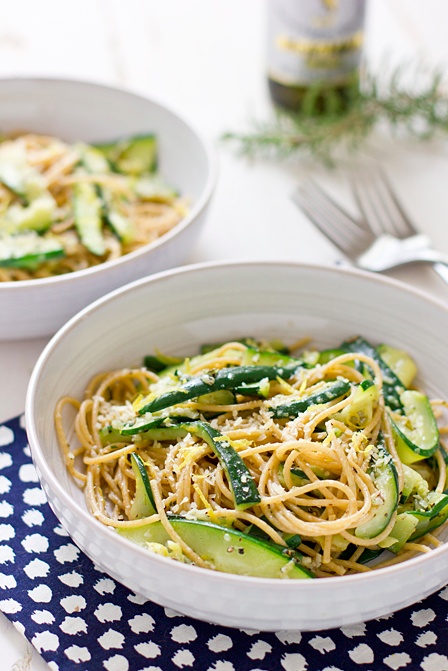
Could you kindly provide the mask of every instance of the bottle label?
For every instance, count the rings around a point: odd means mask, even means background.
[[[365,0],[268,0],[268,74],[269,78],[287,86],[308,86],[317,81],[323,81],[333,85],[345,83],[353,72],[357,70],[361,61],[365,7]]]

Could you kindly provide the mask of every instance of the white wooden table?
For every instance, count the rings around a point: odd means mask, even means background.
[[[163,101],[192,119],[215,140],[226,130],[246,127],[251,119],[267,117],[270,107],[264,75],[265,3],[261,0],[100,0],[39,0],[16,0],[3,8],[0,29],[0,77],[19,75],[76,78],[125,87]],[[247,162],[220,145],[220,177],[206,229],[188,263],[231,258],[292,260],[332,264],[341,256],[294,206],[289,196],[300,178],[311,172],[350,206],[350,197],[342,175],[304,161],[281,164],[263,161]],[[448,144],[433,143],[428,145],[390,143],[378,140],[365,152],[381,160],[419,229],[429,234],[437,248],[448,253]],[[448,62],[447,28],[448,3],[442,0],[369,0],[367,23],[367,52],[371,63],[378,65],[385,54],[391,64],[423,56],[433,63]],[[47,340],[0,343],[0,422],[23,412],[26,387],[34,363]],[[5,618],[0,615],[1,670],[10,671],[48,671],[49,667]],[[448,301],[448,286],[429,268],[415,268],[390,273],[443,299]]]

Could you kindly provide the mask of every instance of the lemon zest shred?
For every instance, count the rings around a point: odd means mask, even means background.
[[[168,557],[168,551],[166,547],[162,544],[153,542],[147,542],[146,545],[148,550],[156,554],[158,554],[162,556]]]
[[[284,380],[278,376],[277,376],[276,380],[282,389],[286,391],[289,395],[290,394],[296,393],[296,389]]]
[[[192,446],[187,446],[181,449],[181,451],[183,458],[182,462],[179,465],[180,470],[181,470],[194,460],[195,455],[199,453],[203,448],[203,444],[195,444]]]
[[[253,441],[246,439],[235,439],[233,440],[226,436],[221,436],[214,438],[214,442],[226,442],[237,451],[240,450],[245,449],[253,445]]]
[[[144,397],[143,394],[139,394],[135,400],[133,401],[132,406],[135,411],[137,411]]]
[[[211,506],[205,497],[202,491],[196,482],[194,482],[193,487],[196,492],[203,503],[207,510],[211,520],[216,524],[219,524],[218,519]]]
[[[143,461],[144,465],[148,467],[150,471],[150,474],[152,479],[156,478],[158,474],[154,464],[153,465],[152,461]]]
[[[329,443],[335,438],[335,433],[333,428],[327,435],[328,436],[324,439],[323,444],[325,445]]]
[[[373,448],[373,446],[368,444],[368,438],[361,432],[355,432],[352,437],[352,444],[356,452],[363,454],[368,454]]]

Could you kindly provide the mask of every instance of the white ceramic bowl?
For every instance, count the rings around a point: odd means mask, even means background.
[[[154,132],[158,137],[160,153],[160,169],[168,182],[176,186],[182,194],[191,197],[192,206],[189,214],[180,224],[152,244],[113,261],[85,270],[52,278],[13,282],[0,283],[0,340],[32,338],[52,334],[77,312],[95,299],[116,288],[146,275],[173,267],[184,261],[196,240],[204,221],[216,177],[215,153],[208,141],[181,117],[158,103],[123,90],[82,82],[51,79],[19,79],[0,79],[0,132],[27,130],[55,135],[69,141],[83,140],[88,142],[105,141],[137,133]]]
[[[365,620],[397,610],[428,595],[448,581],[448,544],[407,562],[371,573],[317,580],[288,581],[229,575],[182,564],[147,552],[103,525],[87,513],[82,494],[66,472],[54,429],[53,414],[56,401],[66,393],[81,398],[88,381],[96,372],[141,364],[143,356],[161,347],[165,353],[182,354],[197,352],[200,343],[222,341],[245,335],[283,338],[287,343],[309,334],[319,347],[332,347],[348,336],[362,334],[374,343],[384,342],[406,349],[418,363],[419,379],[431,395],[448,398],[448,309],[427,296],[390,279],[357,271],[284,263],[256,262],[250,263],[207,264],[166,272],[134,283],[103,298],[77,315],[53,338],[38,361],[29,386],[26,405],[27,430],[34,462],[51,507],[78,546],[109,574],[133,590],[158,603],[194,617],[224,625],[265,630],[295,629],[317,630]]]

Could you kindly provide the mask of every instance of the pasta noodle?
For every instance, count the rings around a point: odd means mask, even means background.
[[[147,368],[127,369],[97,375],[88,386],[83,403],[68,396],[61,399],[56,409],[56,428],[69,471],[83,490],[89,511],[103,523],[124,533],[162,525],[168,542],[149,541],[144,544],[151,551],[203,567],[217,568],[204,553],[190,545],[173,521],[178,520],[202,522],[241,532],[242,538],[262,538],[267,547],[274,546],[319,578],[361,572],[399,562],[440,544],[433,532],[448,516],[444,448],[437,441],[425,460],[418,456],[411,464],[400,442],[400,422],[409,426],[412,417],[406,413],[406,394],[423,394],[402,388],[401,407],[391,410],[390,388],[384,362],[373,352],[372,356],[362,351],[306,352],[301,359],[282,354],[264,343],[230,342],[190,361],[186,358],[157,374]],[[63,428],[63,414],[66,404],[76,407],[76,447],[70,446]],[[149,498],[154,500],[135,512],[140,495],[139,473],[135,463],[141,464]],[[375,566],[368,562],[389,548],[396,555]],[[243,507],[237,497],[247,495],[249,481],[255,486]],[[241,462],[245,470],[239,469],[239,484],[232,473],[233,464]],[[189,392],[193,385],[210,387],[210,393]],[[234,377],[245,374],[248,381],[241,384]],[[269,379],[259,377],[270,368]],[[443,407],[443,401],[434,401],[434,407]],[[413,440],[419,440],[414,426]]]

